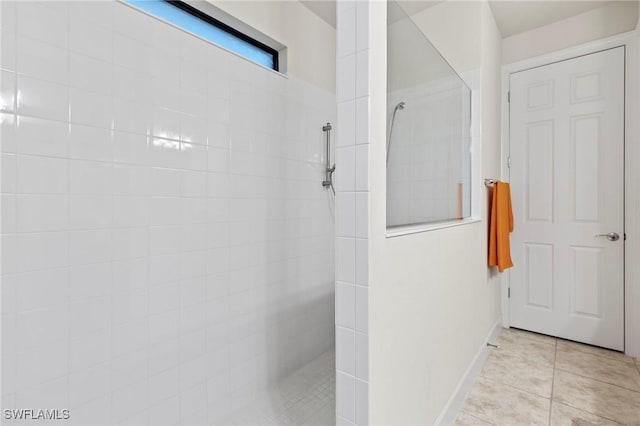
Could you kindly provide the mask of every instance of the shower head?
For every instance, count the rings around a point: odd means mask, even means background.
[[[390,148],[391,146],[391,138],[393,131],[393,127],[395,119],[396,114],[398,110],[402,110],[406,107],[404,106],[406,105],[404,101],[400,101],[395,107],[393,111],[388,139],[387,143],[387,147],[386,160],[388,165]]]

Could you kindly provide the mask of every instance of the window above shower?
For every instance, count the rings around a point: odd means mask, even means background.
[[[203,4],[197,8],[185,1],[167,0],[124,0],[128,3],[164,21],[258,64],[276,71],[280,71],[279,51],[270,45],[251,36],[248,32],[227,24],[213,15],[222,15],[221,11],[213,9],[216,13],[209,14],[202,10]],[[205,8],[213,6],[204,3]],[[267,37],[261,34],[261,38]]]
[[[397,2],[391,0],[388,4],[387,65],[387,230],[393,232],[407,227],[422,225],[444,225],[460,223],[471,217],[471,90],[405,12]]]

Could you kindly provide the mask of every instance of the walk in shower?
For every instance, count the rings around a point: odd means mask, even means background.
[[[59,424],[97,425],[224,424],[330,424],[335,421],[334,318],[334,195],[320,185],[325,176],[325,134],[321,127],[336,120],[336,93],[302,76],[268,69],[158,19],[124,1],[4,2],[0,2],[2,201],[2,409],[68,409],[69,418]],[[302,4],[283,1],[279,6],[295,16]],[[22,420],[5,420],[2,424],[31,424]]]
[[[471,90],[396,1],[388,1],[387,6],[387,55],[387,228],[460,220],[471,216]]]

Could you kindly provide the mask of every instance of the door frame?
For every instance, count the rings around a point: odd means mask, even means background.
[[[624,224],[626,238],[624,252],[624,319],[625,353],[631,356],[640,357],[640,262],[634,262],[640,255],[640,124],[636,118],[640,112],[640,92],[638,58],[638,32],[634,30],[610,37],[530,58],[502,66],[501,113],[501,177],[507,181],[509,177],[508,159],[510,150],[509,131],[510,127],[508,93],[510,85],[510,74],[526,70],[620,46],[625,46],[625,94],[624,163],[625,167]],[[510,307],[508,293],[511,273],[507,270],[501,277],[501,300],[503,327],[510,328]]]

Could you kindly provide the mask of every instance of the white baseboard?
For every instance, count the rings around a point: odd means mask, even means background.
[[[486,342],[493,343],[502,330],[502,319],[500,316],[496,321],[490,330],[486,338],[468,367],[441,413],[435,421],[433,425],[450,425],[454,424],[455,419],[481,370],[490,351],[490,347],[486,346]]]

